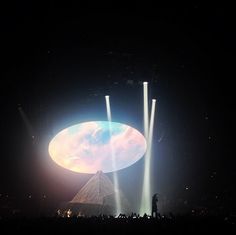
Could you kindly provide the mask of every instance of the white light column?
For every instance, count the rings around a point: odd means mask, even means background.
[[[116,191],[115,193],[116,211],[116,215],[119,215],[121,212],[121,203],[119,191],[119,185],[117,173],[115,170],[116,168],[116,164],[114,150],[112,144],[113,143],[110,143],[111,151],[112,161],[113,175],[114,186]],[[107,95],[106,94],[105,99],[106,103],[107,117],[109,124],[109,129],[110,137],[112,136],[112,132],[111,125],[112,120],[110,104],[109,96]]]
[[[144,135],[147,141],[148,137],[148,127],[149,123],[148,118],[149,120],[148,105],[148,82],[143,82],[143,101],[144,115],[143,113],[144,117]]]
[[[145,132],[146,127],[145,126],[145,114],[146,110],[144,104],[144,133],[146,138],[147,144],[147,149],[145,157],[144,167],[144,171],[143,188],[141,202],[140,212],[138,212],[142,215],[145,213],[150,215],[151,213],[151,164],[152,146],[153,132],[154,124],[155,112],[156,100],[152,98],[151,116],[150,121],[150,125],[148,131]],[[146,92],[144,88],[144,102],[145,100],[145,96],[147,96],[147,90]],[[145,85],[144,83],[144,87],[145,89]],[[146,116],[148,115],[147,113]]]
[[[146,169],[147,163],[148,142],[148,120],[149,116],[148,109],[148,82],[143,82],[143,111],[144,129],[144,134],[147,144],[147,149],[146,153],[144,157],[144,173],[143,184],[141,201],[140,210],[139,212],[142,216],[146,211],[146,202],[148,197],[147,193],[147,189],[145,188],[149,187],[146,185],[147,173]]]

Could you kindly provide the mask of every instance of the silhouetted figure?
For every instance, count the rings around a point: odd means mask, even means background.
[[[158,216],[157,207],[158,197],[157,193],[153,195],[152,200],[152,217],[158,218],[156,217]],[[154,215],[155,213],[155,217]]]

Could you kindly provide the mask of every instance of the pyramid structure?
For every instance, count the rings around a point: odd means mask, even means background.
[[[71,201],[71,203],[81,203],[92,204],[103,205],[105,197],[115,194],[115,190],[114,186],[110,180],[102,171],[98,171],[82,188],[75,196]]]
[[[115,215],[115,199],[116,193],[120,193],[119,194],[121,201],[121,205],[122,213],[130,213],[130,209],[128,201],[121,192],[116,189],[111,181],[102,171],[98,171],[81,189],[68,204],[66,208],[70,208],[75,214],[79,214],[87,216],[103,214],[111,215]]]

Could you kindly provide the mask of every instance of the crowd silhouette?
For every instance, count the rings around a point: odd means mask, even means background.
[[[158,194],[154,194],[152,198],[152,211],[151,215],[146,214],[142,215],[136,213],[126,214],[119,214],[118,216],[101,214],[97,216],[86,216],[83,214],[70,208],[63,210],[59,209],[55,211],[54,215],[32,217],[32,216],[27,217],[16,213],[14,216],[0,216],[0,231],[4,234],[12,233],[17,234],[22,234],[20,233],[29,234],[73,234],[77,233],[84,234],[144,234],[152,233],[161,234],[176,234],[177,232],[183,234],[199,234],[207,232],[211,233],[218,232],[233,234],[232,231],[236,232],[235,228],[236,224],[236,216],[215,215],[191,213],[192,214],[176,215],[170,213],[166,215],[161,215],[158,210]]]
[[[205,232],[209,232],[220,231],[226,233],[235,230],[235,219],[229,218],[228,219],[218,216],[213,217],[211,216],[205,216],[207,217],[189,215],[175,216],[171,214],[155,217],[145,214],[141,216],[135,213],[129,215],[121,214],[117,217],[110,215],[102,215],[89,217],[74,215],[63,217],[57,215],[49,217],[28,218],[24,217],[0,218],[0,227],[2,232],[20,234],[21,232],[33,234],[46,234],[50,233],[57,234],[66,234],[69,232],[74,232],[82,234],[145,234],[149,233],[166,234],[175,234],[176,232],[198,234]]]

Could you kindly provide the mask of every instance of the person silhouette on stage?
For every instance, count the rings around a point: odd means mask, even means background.
[[[158,195],[159,194],[155,193],[152,198],[152,217],[153,217],[157,218],[158,214],[157,210],[158,211],[157,209]],[[155,213],[155,217],[154,215]]]

